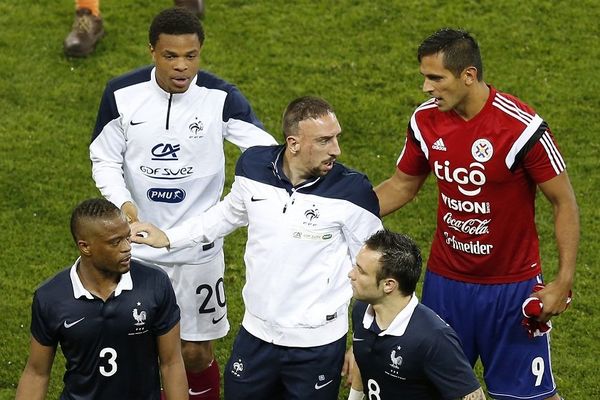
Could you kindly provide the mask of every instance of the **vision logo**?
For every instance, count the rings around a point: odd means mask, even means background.
[[[167,161],[174,161],[179,160],[176,153],[181,149],[179,144],[160,143],[152,148],[152,154],[153,156],[152,160]]]
[[[183,201],[186,197],[186,193],[183,189],[173,188],[152,188],[147,191],[147,195],[148,199],[155,202],[172,203],[179,203]]]

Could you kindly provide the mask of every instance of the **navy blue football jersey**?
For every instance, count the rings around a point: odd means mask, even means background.
[[[406,308],[399,313],[387,329],[382,331],[377,327],[372,310],[366,303],[357,301],[353,309],[352,316],[354,332],[353,337],[353,350],[361,375],[364,391],[368,399],[395,399],[414,400],[453,399],[462,397],[476,390],[480,386],[461,348],[460,342],[452,328],[427,307],[419,303],[414,295]]]
[[[160,391],[157,337],[169,332],[179,321],[180,315],[171,284],[166,274],[160,270],[132,262],[130,271],[123,275],[113,294],[106,301],[94,296],[84,288],[76,272],[78,260],[72,267],[64,270],[45,282],[36,290],[32,306],[31,334],[41,345],[55,347],[59,344],[66,359],[65,386],[60,399],[122,399],[159,400]]]

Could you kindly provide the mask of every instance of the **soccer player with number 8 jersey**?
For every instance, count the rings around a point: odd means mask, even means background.
[[[430,309],[419,303],[415,293],[416,285],[421,274],[422,259],[420,251],[416,244],[407,236],[382,229],[369,237],[357,256],[355,266],[349,274],[356,303],[352,312],[353,334],[353,350],[357,364],[353,370],[352,388],[348,400],[360,400],[366,395],[369,400],[401,399],[412,400],[463,399],[470,400],[484,400],[485,396],[461,347],[460,342],[454,330]]]

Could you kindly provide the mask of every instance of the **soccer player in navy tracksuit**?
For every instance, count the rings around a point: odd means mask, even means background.
[[[358,367],[353,370],[352,387],[349,400],[361,400],[367,394],[368,399],[393,399],[416,400],[457,399],[484,400],[485,396],[462,349],[454,330],[426,306],[420,304],[414,292],[421,272],[422,261],[420,251],[414,242],[406,236],[382,229],[369,238],[358,254],[355,265],[349,274],[356,303],[352,312],[353,334],[353,350]]]
[[[16,400],[45,399],[56,349],[59,344],[66,360],[64,387],[60,399],[113,400],[117,399],[140,400],[159,400],[161,378],[168,400],[188,400],[186,376],[179,341],[179,310],[168,276],[159,269],[131,262],[130,228],[125,216],[115,205],[104,199],[91,199],[83,202],[74,209],[71,219],[71,230],[81,256],[70,268],[62,271],[41,285],[35,292],[32,308],[30,355],[18,385]]]

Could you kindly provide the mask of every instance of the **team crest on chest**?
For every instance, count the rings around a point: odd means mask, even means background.
[[[472,155],[474,159],[480,162],[486,162],[490,160],[493,154],[493,147],[490,141],[486,139],[477,139],[473,144],[471,149]]]
[[[320,214],[319,209],[313,206],[313,208],[307,209],[304,213],[305,218],[307,219],[309,223],[310,223],[319,218]]]
[[[389,369],[385,371],[386,374],[392,377],[399,379],[406,379],[399,375],[400,371],[400,367],[403,362],[403,358],[401,354],[400,355],[401,346],[395,346],[390,353],[390,360]]]
[[[188,127],[191,134],[190,134],[189,138],[191,139],[195,139],[202,138],[204,134],[203,129],[204,131],[204,125],[202,121],[198,120],[197,116],[194,122],[191,123]]]
[[[137,335],[142,334],[148,332],[146,328],[146,323],[147,315],[146,311],[143,310],[141,306],[141,302],[138,301],[132,311],[132,315],[134,322],[133,321],[134,330],[128,334],[131,335]]]

